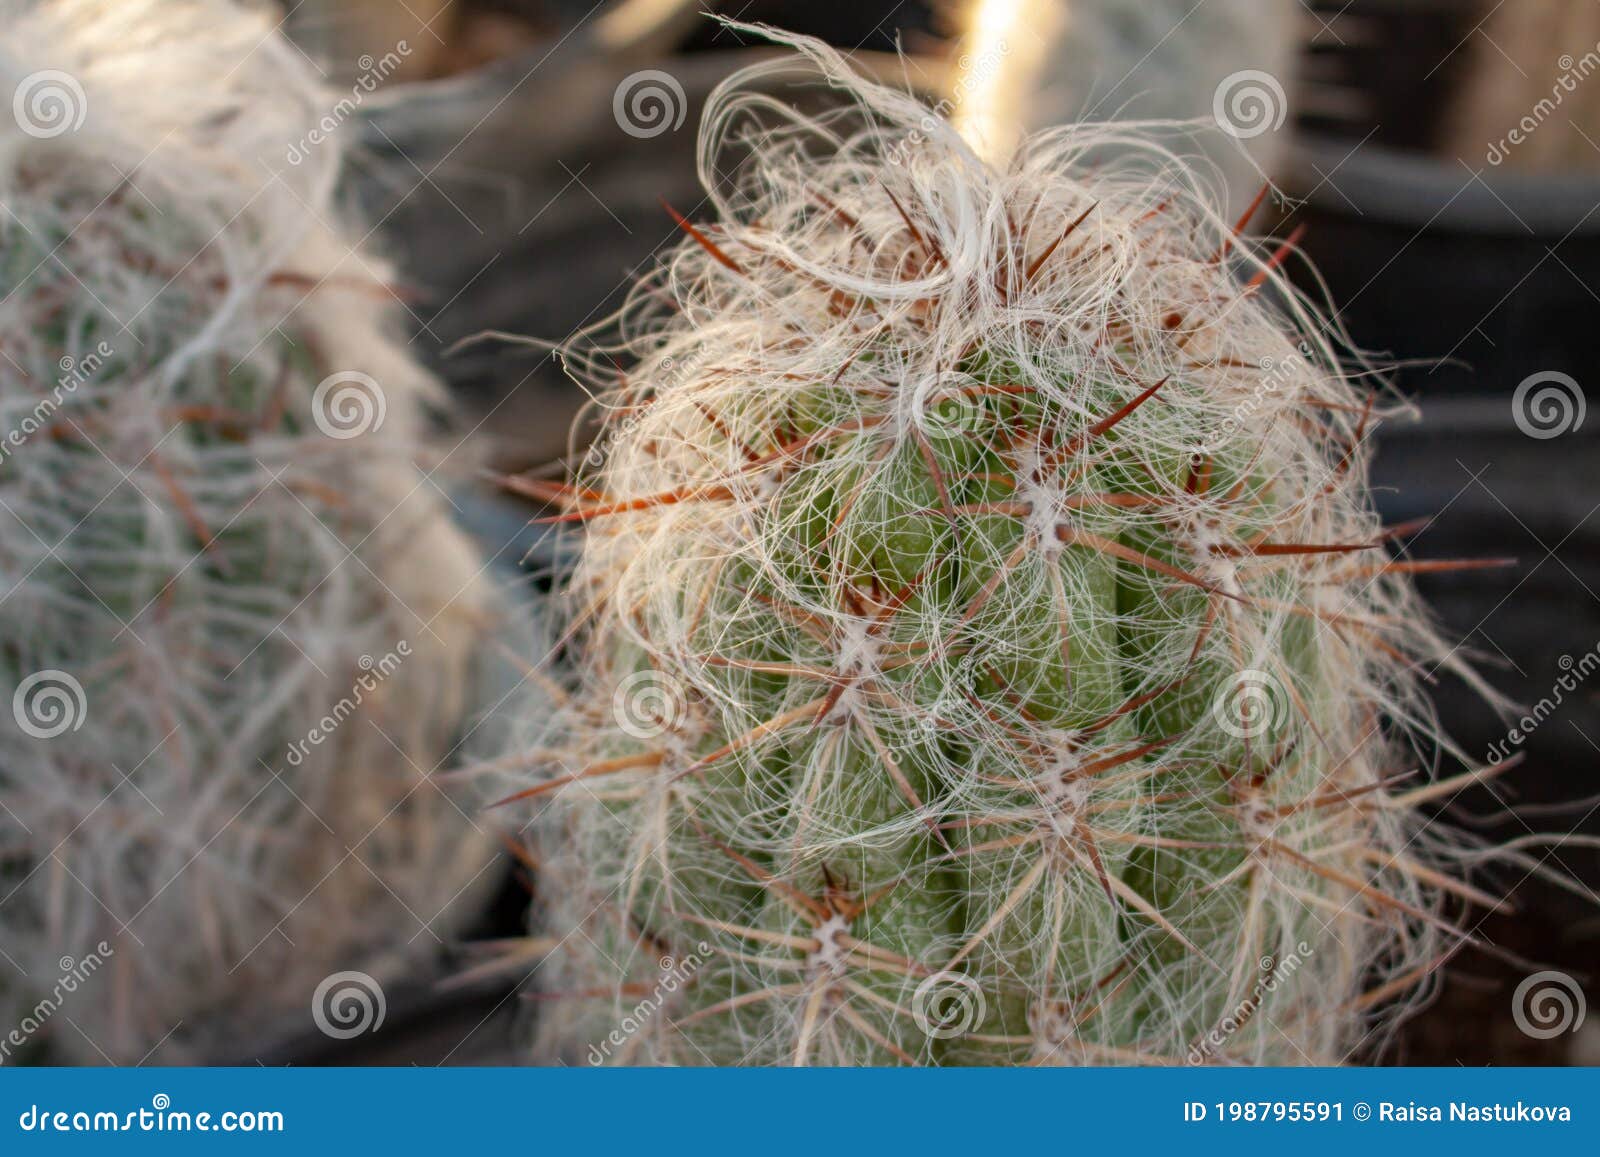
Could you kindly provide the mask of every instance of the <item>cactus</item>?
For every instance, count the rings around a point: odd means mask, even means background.
[[[259,13],[216,1],[4,0],[3,90],[18,98],[0,132],[0,397],[6,437],[0,462],[0,695],[18,723],[0,731],[0,992],[27,1010],[92,956],[93,972],[53,1017],[34,1015],[27,1041],[59,1059],[243,1059],[254,1038],[310,1029],[313,991],[335,969],[361,968],[380,981],[447,938],[492,859],[493,841],[431,778],[469,723],[493,601],[479,558],[418,463],[435,386],[392,332],[390,274],[334,225],[341,142],[328,139],[291,166],[284,156],[323,117],[326,101],[310,68]]]
[[[1155,126],[1078,126],[1035,135],[999,170],[907,95],[863,80],[820,43],[763,30],[801,52],[836,91],[833,111],[811,116],[775,103],[761,85],[791,61],[757,66],[725,83],[708,105],[699,149],[707,208],[612,321],[569,346],[569,366],[601,399],[599,467],[547,492],[586,536],[567,594],[578,658],[574,688],[517,799],[534,808],[543,928],[558,946],[542,968],[537,1053],[545,1061],[719,1064],[1337,1063],[1418,991],[1458,934],[1440,913],[1465,887],[1440,870],[1456,838],[1425,827],[1416,808],[1447,788],[1401,781],[1438,744],[1413,664],[1449,661],[1370,503],[1365,470],[1373,397],[1326,325],[1282,276],[1285,249],[1261,251],[1238,236]]]

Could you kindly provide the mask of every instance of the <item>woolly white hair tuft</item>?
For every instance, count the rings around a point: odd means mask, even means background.
[[[1485,773],[1435,780],[1441,740],[1415,675],[1421,665],[1466,671],[1431,626],[1369,500],[1366,440],[1382,384],[1281,273],[1286,255],[1238,237],[1161,124],[1076,125],[1035,134],[998,168],[909,95],[864,80],[830,47],[779,31],[743,26],[799,51],[732,76],[709,100],[698,149],[705,215],[611,320],[571,345],[568,363],[604,412],[603,465],[562,492],[566,520],[588,528],[568,597],[581,657],[577,688],[534,759],[543,925],[558,947],[543,968],[538,1054],[544,1060],[698,1063],[1297,1063],[1342,1061],[1427,991],[1438,963],[1466,939],[1444,914],[1452,900],[1483,898],[1443,869],[1468,854],[1466,838],[1425,822],[1419,808]],[[797,75],[826,82],[833,107],[808,114],[770,90]]]
[[[359,967],[381,981],[447,937],[491,875],[492,839],[431,778],[471,723],[496,603],[477,551],[456,528],[418,461],[433,384],[394,333],[389,274],[337,225],[338,132],[286,159],[326,114],[329,97],[265,12],[215,0],[0,0],[0,88],[16,96],[0,130],[0,418],[7,432],[0,468],[0,688],[20,727],[0,729],[0,989],[21,1010],[92,958],[97,991],[31,1028],[54,1057],[95,1061],[238,1059],[263,1038],[313,1026],[312,993],[330,971]]]

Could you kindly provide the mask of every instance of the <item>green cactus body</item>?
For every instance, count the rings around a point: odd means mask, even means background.
[[[708,184],[714,219],[695,228],[623,315],[621,349],[637,363],[624,380],[604,382],[601,356],[573,359],[615,409],[605,466],[572,490],[567,518],[586,523],[585,551],[572,588],[587,634],[583,689],[561,721],[565,740],[541,783],[545,917],[564,945],[547,966],[556,1002],[541,1014],[545,1055],[571,1055],[605,1034],[632,993],[651,990],[655,957],[708,948],[707,961],[612,1058],[680,1063],[1077,1063],[1340,1060],[1361,1027],[1360,992],[1433,952],[1435,897],[1398,853],[1411,821],[1381,778],[1395,768],[1379,719],[1405,702],[1404,657],[1436,646],[1385,554],[1363,482],[1363,402],[1300,304],[1262,300],[1260,282],[1284,289],[1265,257],[1240,247],[1157,144],[1126,137],[1121,162],[1094,161],[1097,129],[1039,138],[1003,173],[984,166],[945,128],[905,145],[923,118],[908,99],[853,78],[827,49],[796,40],[848,99],[847,131],[823,149],[802,125],[766,130],[732,180]],[[765,107],[736,79],[708,109],[703,157],[718,158],[724,127]]]

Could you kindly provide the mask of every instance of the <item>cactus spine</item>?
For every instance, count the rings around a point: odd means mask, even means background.
[[[700,153],[708,209],[608,328],[573,350],[571,364],[602,400],[604,465],[560,494],[587,539],[568,594],[582,643],[579,681],[523,798],[537,802],[544,923],[562,945],[545,966],[539,1049],[543,1058],[733,1064],[1340,1062],[1370,1028],[1365,992],[1410,992],[1455,934],[1437,913],[1452,882],[1431,867],[1451,846],[1419,823],[1403,744],[1435,742],[1410,667],[1445,656],[1370,505],[1365,473],[1371,398],[1269,255],[1240,241],[1154,127],[1080,126],[1036,135],[999,171],[907,96],[864,81],[819,43],[772,33],[800,50],[844,99],[816,119],[773,103],[760,85],[791,62],[758,66],[723,85],[706,110]]]

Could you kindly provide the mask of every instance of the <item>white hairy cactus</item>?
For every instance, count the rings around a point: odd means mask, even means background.
[[[1449,661],[1408,581],[1413,564],[1390,558],[1365,480],[1372,393],[1279,270],[1284,251],[1260,252],[1215,211],[1190,167],[1161,144],[1159,126],[1075,126],[1034,135],[999,169],[908,96],[867,82],[818,42],[768,31],[836,89],[834,111],[810,117],[767,94],[794,60],[758,64],[727,81],[708,103],[699,150],[706,204],[617,318],[571,350],[571,364],[604,410],[603,466],[552,494],[587,534],[569,592],[579,674],[520,801],[536,804],[543,929],[557,945],[541,973],[539,1057],[593,1063],[1320,1063],[1341,1061],[1422,986],[1461,936],[1441,914],[1449,894],[1477,895],[1439,869],[1459,846],[1421,821],[1418,806],[1454,786],[1430,778],[1438,740],[1413,665]]]
[[[452,524],[436,483],[422,471],[425,410],[436,388],[396,335],[387,271],[335,224],[340,141],[306,144],[327,109],[315,75],[263,12],[216,0],[2,0],[1,89],[16,95],[0,131],[0,641],[0,696],[17,722],[0,729],[0,991],[51,1057],[88,1060],[239,1058],[256,1034],[309,1029],[316,984],[334,969],[362,969],[379,978],[447,938],[490,871],[492,840],[431,778],[470,722],[494,602],[475,549]],[[95,956],[94,991],[39,1012],[66,964]]]

